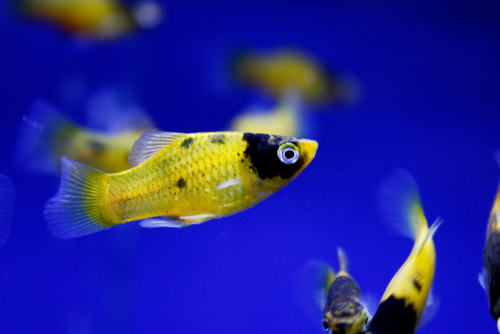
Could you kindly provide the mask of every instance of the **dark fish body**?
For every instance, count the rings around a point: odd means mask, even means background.
[[[379,304],[377,311],[368,326],[368,333],[379,334],[413,334],[415,330],[415,325],[417,321],[417,315],[414,306],[411,304],[406,305],[406,302],[404,298],[396,298],[391,295],[391,296]]]

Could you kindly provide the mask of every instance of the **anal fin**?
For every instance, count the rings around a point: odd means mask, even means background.
[[[140,226],[146,228],[158,228],[163,227],[180,228],[188,226],[189,224],[184,223],[179,217],[169,216],[160,216],[162,217],[157,217],[145,219],[141,220],[139,223]]]

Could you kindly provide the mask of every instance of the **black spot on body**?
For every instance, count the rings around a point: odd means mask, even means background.
[[[186,183],[184,179],[182,178],[180,178],[177,185],[178,185],[179,188],[184,188],[186,185]]]
[[[193,143],[194,139],[191,137],[189,137],[185,139],[180,145],[180,147],[185,148],[189,148],[192,143]]]
[[[420,292],[422,288],[422,285],[415,279],[414,278],[413,283],[414,287]]]
[[[406,334],[413,334],[416,326],[416,312],[412,303],[405,306],[405,300],[396,298],[392,295],[384,301],[380,303],[376,312],[368,327],[368,332],[375,334],[383,333]]]
[[[216,135],[212,135],[208,138],[210,138],[210,142],[214,144],[224,144],[226,141],[226,136],[222,134],[218,134]]]
[[[298,143],[291,138],[279,136],[274,136],[263,134],[243,133],[243,140],[247,142],[247,146],[244,152],[245,157],[249,159],[261,179],[269,179],[280,176],[283,179],[288,179],[294,176],[297,171],[304,165],[305,160],[305,156],[302,154],[294,164],[287,165],[280,161],[277,153],[279,148],[283,143],[288,142],[298,145]]]
[[[89,146],[92,151],[96,153],[101,154],[105,152],[106,150],[106,146],[104,143],[92,140],[89,140],[88,143]]]

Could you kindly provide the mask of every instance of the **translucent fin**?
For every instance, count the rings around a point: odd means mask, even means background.
[[[419,195],[417,184],[409,172],[399,168],[387,177],[380,187],[380,199],[379,199],[381,211],[386,221],[390,224],[391,228],[408,237],[415,240],[419,234],[420,228],[427,228],[427,222],[424,215]]]
[[[373,317],[373,316],[377,310],[380,298],[371,293],[363,293],[362,298],[362,304],[366,309],[368,313],[369,322]]]
[[[7,176],[0,174],[0,249],[4,246],[10,234],[11,225],[15,194],[15,190],[14,186],[11,181]]]
[[[124,93],[120,94],[117,90],[111,89],[103,89],[92,96],[88,101],[87,112],[88,124],[93,128],[109,133],[120,133],[128,131],[147,130],[151,130],[156,128],[153,121],[146,112],[139,107],[135,105],[124,97]]]
[[[188,226],[181,220],[177,217],[165,216],[161,217],[160,217],[145,219],[141,220],[139,223],[140,226],[146,228],[158,228],[163,227],[176,228],[180,228]]]
[[[432,225],[427,231],[426,235],[422,239],[422,241],[418,247],[417,246],[418,251],[422,250],[427,243],[432,240],[433,236],[437,230],[439,226],[443,223],[443,221],[439,216],[434,223]]]
[[[20,169],[36,173],[42,173],[55,174],[59,173],[60,167],[60,155],[56,152],[56,148],[55,144],[62,145],[68,142],[65,136],[69,136],[77,129],[76,125],[61,114],[53,107],[46,102],[42,101],[35,101],[32,106],[28,116],[23,116],[23,123],[20,132],[16,149],[14,161],[15,165]]]
[[[108,217],[106,210],[104,195],[104,187],[106,183],[102,181],[106,174],[98,170],[62,157],[62,171],[61,184],[57,194],[45,204],[44,216],[48,224],[48,228],[54,236],[65,239],[87,235],[104,229],[114,225]]]
[[[439,308],[440,301],[438,297],[436,297],[432,292],[432,288],[427,299],[426,306],[419,320],[416,325],[415,329],[415,333],[416,332],[427,324],[433,319],[437,312]]]
[[[485,279],[483,275],[483,273],[479,273],[478,276],[478,281],[481,286],[484,290],[486,290],[486,286]]]
[[[323,262],[315,260],[310,260],[300,271],[296,281],[295,292],[296,300],[300,309],[306,314],[312,325],[321,330],[321,321],[323,314],[323,310],[325,306],[329,289],[335,278],[335,274],[332,268],[327,264]]]
[[[216,190],[220,190],[233,186],[237,185],[242,184],[242,182],[241,178],[234,178],[229,180],[228,180],[221,183],[216,186]]]
[[[197,224],[199,224],[211,219],[214,218],[214,215],[210,214],[201,214],[199,215],[187,216],[183,216],[179,217],[186,225]]]
[[[173,142],[186,135],[179,133],[171,133],[158,131],[156,132],[144,132],[141,137],[137,140],[135,142],[131,152],[128,158],[130,166],[134,167],[139,165],[145,162],[151,158],[164,148]]]
[[[345,253],[341,247],[338,247],[337,250],[339,261],[340,270],[338,271],[343,271],[347,273],[348,271],[348,266],[349,264],[348,259]]]

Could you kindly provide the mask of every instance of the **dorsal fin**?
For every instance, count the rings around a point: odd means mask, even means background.
[[[337,249],[339,261],[339,265],[340,267],[339,272],[344,271],[342,272],[348,273],[348,261],[347,257],[345,253],[341,247],[338,247]]]
[[[415,247],[418,253],[423,249],[428,242],[432,240],[433,235],[434,235],[438,228],[443,222],[443,221],[439,216],[427,231],[419,245]]]
[[[164,148],[176,140],[184,136],[184,134],[180,133],[173,133],[158,131],[151,132],[144,132],[141,137],[137,140],[135,142],[131,152],[129,155],[128,160],[130,166],[134,167],[139,165],[145,162],[151,158]]]

